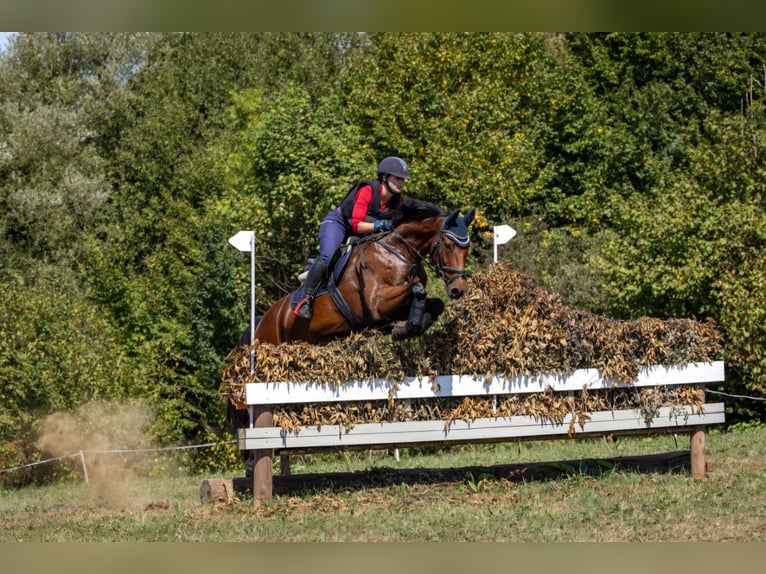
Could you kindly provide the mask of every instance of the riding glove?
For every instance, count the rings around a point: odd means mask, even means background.
[[[393,231],[393,226],[392,221],[388,220],[378,220],[374,222],[374,230],[379,231]]]

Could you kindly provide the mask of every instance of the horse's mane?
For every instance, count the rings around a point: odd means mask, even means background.
[[[441,208],[431,203],[421,200],[413,198],[407,198],[402,201],[399,213],[394,218],[395,225],[409,221],[421,221],[428,218],[442,216],[447,214]]]

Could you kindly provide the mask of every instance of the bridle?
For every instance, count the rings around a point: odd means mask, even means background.
[[[442,228],[431,252],[431,259],[434,260],[434,251],[436,255],[436,264],[435,271],[445,282],[447,286],[457,279],[465,277],[465,269],[460,269],[444,265],[441,254],[442,252],[441,247],[442,239],[446,236],[460,248],[464,249],[468,248],[470,241],[469,236],[460,237],[450,230],[446,229]],[[448,278],[447,273],[453,274]]]
[[[459,269],[445,265],[442,259],[442,241],[445,236],[459,247],[464,249],[469,246],[470,240],[468,236],[463,237],[459,236],[449,229],[445,229],[444,225],[446,218],[440,230],[439,235],[430,252],[430,258],[435,264],[431,264],[426,261],[430,268],[440,277],[444,280],[447,286],[456,280],[465,276],[465,269]],[[422,263],[426,258],[404,237],[394,229],[390,232],[397,237],[408,247],[411,252],[417,256],[417,263]],[[380,245],[403,261],[413,264],[412,259],[408,258],[395,248],[384,243],[380,243]]]

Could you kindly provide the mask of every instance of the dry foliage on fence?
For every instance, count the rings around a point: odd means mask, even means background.
[[[337,386],[351,380],[386,379],[396,381],[412,376],[434,376],[446,374],[518,375],[565,374],[578,369],[597,368],[605,378],[631,384],[642,366],[673,365],[719,360],[722,356],[722,338],[711,320],[642,318],[634,320],[618,320],[569,306],[557,295],[536,287],[531,278],[500,263],[470,277],[468,295],[449,305],[443,316],[421,337],[396,343],[387,335],[371,331],[355,334],[322,346],[297,343],[278,346],[254,343],[254,374],[250,375],[250,346],[234,350],[222,378],[221,391],[235,402],[244,400],[244,383],[271,381],[306,382]],[[375,421],[418,420],[414,416],[449,420],[471,418],[488,410],[479,399],[431,399],[399,405],[392,402],[355,404],[294,407],[292,411],[275,411],[276,425],[296,429],[309,424],[352,424]],[[524,397],[511,397],[496,406],[506,415],[523,414],[557,419],[569,412],[580,412],[583,424],[588,411],[600,410],[591,403],[607,400],[598,394],[577,399],[540,393]],[[647,416],[657,405],[645,390],[630,389],[621,396],[608,398],[613,409],[616,401],[646,410]],[[698,394],[677,391],[670,404],[696,404]]]
[[[485,397],[439,398],[421,399],[291,405],[287,407],[276,407],[273,412],[274,424],[286,431],[300,432],[302,427],[337,425],[349,430],[358,424],[369,423],[432,420],[445,420],[445,426],[456,420],[470,421],[481,418],[531,416],[537,420],[562,423],[567,414],[574,414],[570,421],[568,434],[573,437],[579,429],[583,429],[592,412],[627,409],[638,409],[648,423],[656,416],[660,407],[668,406],[674,409],[690,405],[695,413],[702,412],[703,404],[697,389],[687,385],[652,388],[630,388],[590,391],[583,389],[578,395],[572,396],[567,393],[542,392],[508,396],[495,401]]]

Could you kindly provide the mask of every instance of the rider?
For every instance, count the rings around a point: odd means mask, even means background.
[[[319,255],[309,269],[305,283],[305,296],[297,305],[294,311],[295,315],[309,320],[313,313],[313,300],[326,272],[331,259],[340,245],[352,234],[362,235],[375,231],[389,231],[393,229],[392,218],[401,205],[401,194],[405,181],[410,178],[407,164],[401,158],[391,156],[381,160],[377,169],[377,180],[363,180],[353,187],[339,205],[325,216],[319,227]]]

